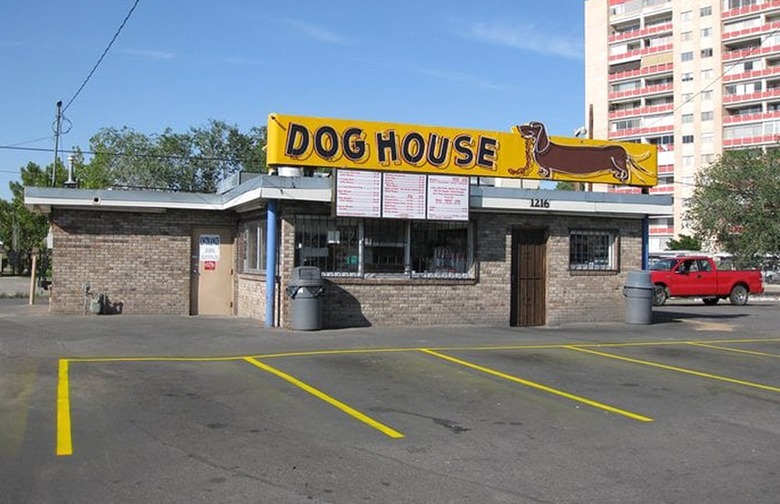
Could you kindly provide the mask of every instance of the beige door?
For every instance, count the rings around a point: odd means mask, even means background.
[[[233,278],[234,256],[233,236],[231,230],[224,228],[196,228],[193,232],[191,243],[191,296],[190,311],[192,315],[233,315]]]

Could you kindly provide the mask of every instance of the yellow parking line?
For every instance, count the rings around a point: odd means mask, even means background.
[[[647,422],[652,422],[654,419],[592,400],[521,378],[503,373],[496,370],[484,367],[428,349],[420,349],[421,352],[488,374],[514,382],[539,390],[569,399],[595,408],[625,416],[638,421]]]
[[[59,456],[68,456],[72,455],[71,423],[70,412],[69,387],[69,379],[68,375],[69,363],[68,359],[60,359],[59,364],[57,398],[57,427],[56,454]]]
[[[246,357],[244,360],[255,366],[280,378],[298,387],[333,406],[356,419],[378,430],[392,438],[404,438],[403,434],[373,419],[338,400],[326,394],[282,371],[266,364],[252,357]]]
[[[566,346],[567,349],[600,356],[631,363],[644,365],[661,369],[673,371],[705,378],[736,384],[760,389],[775,392],[780,392],[780,388],[768,385],[731,378],[679,367],[648,361],[626,357],[575,346]]]
[[[689,345],[732,352],[737,353],[759,356],[771,357],[780,358],[780,354],[775,354],[755,351],[733,348],[716,345],[708,344],[704,343],[690,342]]]

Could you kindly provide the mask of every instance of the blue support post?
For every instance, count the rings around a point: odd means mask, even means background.
[[[275,292],[277,261],[277,214],[278,200],[268,200],[267,205],[266,257],[266,302],[265,325],[266,328],[274,327],[275,302]]]
[[[649,262],[649,219],[646,215],[642,220],[642,269],[647,271]]]

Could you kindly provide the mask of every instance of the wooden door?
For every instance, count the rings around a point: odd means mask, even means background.
[[[193,231],[191,242],[191,291],[190,314],[195,315],[233,315],[233,278],[234,258],[233,235],[231,230],[226,228],[198,228]]]
[[[512,267],[511,304],[510,323],[514,326],[541,326],[546,324],[546,254],[547,232],[543,230],[535,230],[515,229],[512,234]]]

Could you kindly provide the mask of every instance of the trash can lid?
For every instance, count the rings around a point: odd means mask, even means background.
[[[322,281],[320,268],[312,266],[299,266],[292,269],[291,283],[296,283],[300,285],[314,285],[320,283]]]
[[[625,285],[626,287],[643,288],[648,288],[652,289],[653,285],[651,277],[650,271],[642,270],[637,271],[629,271],[627,279]]]

